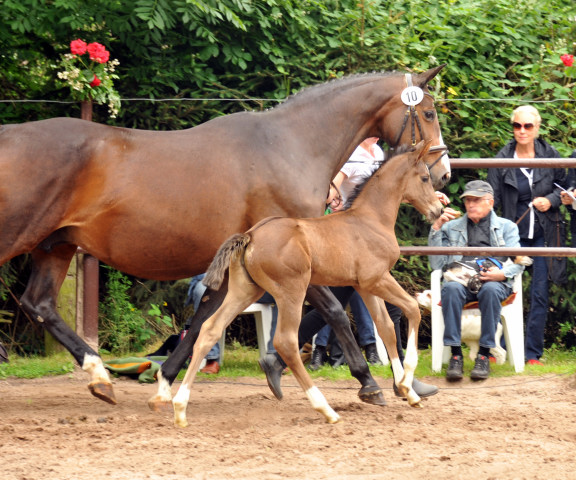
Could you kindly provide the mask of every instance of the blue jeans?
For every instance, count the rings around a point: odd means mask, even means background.
[[[354,291],[349,300],[351,310],[356,323],[358,338],[358,344],[362,347],[376,342],[376,340],[373,321],[367,308],[358,292]],[[331,328],[329,325],[325,325],[318,333],[316,337],[315,344],[321,346],[327,346]],[[332,290],[336,297],[340,300],[338,296],[338,290],[332,288]]]
[[[546,261],[546,257],[534,256],[533,258],[531,286],[530,293],[530,309],[526,321],[525,356],[525,360],[538,359],[543,355],[544,343],[544,334],[548,311],[549,297],[548,267]],[[541,236],[531,240],[525,239],[521,239],[521,247],[545,247],[544,238]]]
[[[481,336],[479,342],[480,347],[495,348],[495,333],[499,321],[502,307],[501,302],[511,294],[511,287],[502,282],[485,282],[477,294],[472,294],[463,284],[453,281],[444,283],[441,292],[442,309],[445,327],[444,332],[444,346],[461,346],[461,318],[464,305],[469,302],[478,300],[481,314]]]

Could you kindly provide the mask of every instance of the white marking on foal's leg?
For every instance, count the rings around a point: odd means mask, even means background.
[[[306,394],[313,408],[324,415],[328,423],[336,423],[340,420],[340,416],[330,407],[324,396],[316,386],[314,386],[307,390]]]
[[[182,383],[172,401],[173,406],[174,410],[174,419],[175,425],[184,428],[188,426],[188,423],[186,417],[186,412],[187,406],[190,396],[191,391],[188,385],[184,383]]]
[[[82,369],[89,374],[91,379],[90,383],[100,383],[111,384],[110,378],[107,371],[104,367],[101,357],[95,355],[86,353],[82,365]]]

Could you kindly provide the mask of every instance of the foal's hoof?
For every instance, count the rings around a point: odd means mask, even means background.
[[[117,404],[112,385],[108,383],[99,382],[97,383],[89,384],[88,387],[91,393],[96,397],[110,404],[115,405]]]
[[[386,402],[382,393],[382,390],[377,386],[370,387],[363,387],[358,394],[360,399],[364,402],[369,404],[381,406],[386,406]]]
[[[165,412],[169,412],[173,410],[173,406],[171,401],[162,398],[156,395],[150,398],[148,402],[148,405],[151,410],[158,413]]]

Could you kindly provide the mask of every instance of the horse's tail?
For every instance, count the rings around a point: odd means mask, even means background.
[[[231,236],[222,244],[208,269],[202,283],[213,290],[219,290],[223,282],[226,271],[229,267],[232,256],[242,253],[246,246],[250,241],[251,238],[249,234],[245,233],[239,233]]]

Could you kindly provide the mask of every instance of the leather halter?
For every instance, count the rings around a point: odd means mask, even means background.
[[[421,139],[424,139],[420,118],[414,105],[409,105],[405,113],[401,129],[397,137],[394,147],[390,148],[393,150],[397,147],[406,128],[409,117],[411,121],[411,134],[412,146],[416,145],[416,126],[417,128]],[[431,146],[428,153],[444,152],[445,155],[448,151],[447,145],[437,145],[435,146]],[[412,75],[408,73],[405,76],[407,87],[413,87]],[[427,166],[430,171],[441,159],[443,155],[440,155],[434,162]],[[433,99],[432,95],[428,93],[424,94]]]

